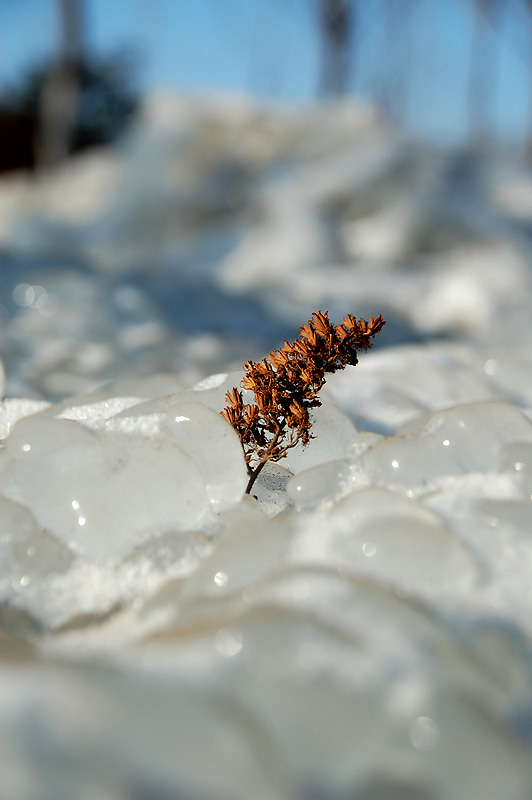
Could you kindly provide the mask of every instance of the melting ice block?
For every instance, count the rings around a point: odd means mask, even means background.
[[[336,459],[304,470],[291,478],[286,486],[288,493],[299,509],[309,509],[318,506],[322,503],[334,501],[352,486],[353,480],[348,461],[344,459]]]
[[[401,429],[401,435],[384,438],[360,456],[359,463],[370,479],[381,484],[419,489],[434,482],[443,476],[477,472],[498,471],[500,454],[503,447],[513,442],[532,442],[532,422],[516,407],[504,402],[482,402],[450,407],[413,421]]]
[[[402,591],[417,590],[434,592],[451,586],[455,591],[470,588],[478,574],[478,566],[473,556],[446,527],[437,514],[403,495],[382,488],[369,488],[354,492],[338,501],[334,507],[302,518],[300,533],[293,539],[292,554],[296,560],[325,564],[350,572],[369,574],[396,585]]]
[[[0,493],[29,509],[39,524],[76,553],[90,559],[111,559],[124,557],[136,546],[150,537],[173,530],[191,529],[204,523],[208,508],[208,500],[203,479],[194,463],[175,442],[104,431],[91,431],[75,421],[34,415],[20,420],[14,428],[0,457]]]
[[[14,425],[18,420],[24,417],[46,409],[50,404],[45,401],[22,398],[7,398],[0,405],[0,439],[6,438]]]
[[[289,450],[286,456],[279,463],[296,473],[322,463],[343,457],[345,444],[356,432],[356,428],[345,413],[340,408],[324,398],[321,406],[311,410],[312,426],[311,430],[312,438],[306,447],[297,446]]]
[[[224,511],[241,500],[247,481],[247,476],[241,444],[235,432],[218,411],[194,400],[194,393],[183,393],[155,399],[127,409],[108,421],[107,430],[128,433],[136,431],[174,443],[194,462],[204,480],[208,498],[216,511]]]
[[[16,590],[23,589],[32,582],[51,573],[64,572],[72,561],[72,556],[66,547],[45,532],[26,508],[0,495],[0,546],[2,554],[0,561],[0,589],[3,597],[10,594],[12,587]]]

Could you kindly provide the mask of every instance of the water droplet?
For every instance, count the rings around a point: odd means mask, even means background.
[[[216,573],[214,577],[214,581],[217,586],[222,587],[226,586],[226,585],[228,581],[228,577],[226,573],[222,571],[220,571]]]
[[[484,370],[486,374],[491,376],[495,374],[498,370],[498,362],[494,359],[488,359],[484,364]]]
[[[396,469],[399,468],[399,462],[397,460],[393,460],[391,463],[392,467]]]
[[[432,749],[437,745],[440,735],[439,728],[431,717],[421,716],[415,719],[411,724],[409,730],[410,741],[415,748],[422,751],[427,751]]]
[[[245,603],[249,605],[253,605],[257,602],[259,597],[259,593],[256,587],[250,586],[252,587],[247,587],[243,590],[242,594],[242,598]]]
[[[80,516],[77,521],[79,526],[84,526],[86,523],[86,518],[82,516]]]
[[[36,285],[32,287],[34,294],[33,300],[31,304],[35,309],[41,310],[45,307],[48,298],[48,294],[45,288],[39,285]]]
[[[20,584],[23,588],[24,587],[29,585],[31,581],[30,576],[26,575],[23,575],[20,579]]]
[[[232,657],[238,654],[242,648],[243,644],[241,634],[236,629],[230,628],[222,628],[216,632],[214,640],[214,645],[218,653],[225,657]]]
[[[79,501],[75,500],[72,500],[71,505],[73,510],[79,510],[80,506],[80,505]]]
[[[367,542],[363,544],[362,549],[363,554],[367,557],[371,557],[375,555],[377,551],[377,547],[372,543],[371,542]]]
[[[29,452],[31,449],[31,445],[27,443],[22,446],[22,450],[25,452]]]
[[[53,316],[57,311],[59,306],[59,302],[57,296],[52,293],[47,293],[44,304],[38,306],[40,313],[44,316]]]
[[[442,441],[442,445],[445,446],[449,446],[450,444],[450,440],[448,439],[446,439]]]
[[[13,291],[12,294],[13,299],[16,304],[22,306],[26,306],[30,305],[33,300],[34,296],[33,289],[30,285],[25,283],[21,283],[16,286]]]

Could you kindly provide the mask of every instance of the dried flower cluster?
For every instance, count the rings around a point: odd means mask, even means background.
[[[347,315],[340,325],[334,326],[330,323],[327,312],[316,312],[307,325],[303,325],[295,342],[286,342],[281,349],[273,351],[259,363],[251,361],[245,364],[246,374],[242,382],[243,388],[254,392],[255,403],[244,404],[242,392],[234,388],[226,394],[227,406],[221,413],[238,434],[242,445],[249,476],[248,493],[261,470],[268,461],[277,462],[300,441],[305,446],[311,437],[310,409],[322,405],[317,395],[324,383],[326,373],[331,373],[358,362],[357,351],[372,347],[372,339],[381,329],[385,323],[381,315],[375,318],[371,316],[369,322]]]

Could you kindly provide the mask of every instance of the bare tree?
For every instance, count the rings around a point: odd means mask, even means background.
[[[413,64],[412,22],[415,18],[415,0],[386,0],[382,5],[382,15],[378,22],[382,29],[382,44],[384,56],[384,66],[379,72],[375,82],[374,93],[377,103],[388,119],[398,122],[405,118]]]
[[[355,13],[353,0],[318,0],[319,22],[322,43],[320,89],[320,94],[327,96],[338,96],[344,94],[348,87],[350,54]]]
[[[36,145],[36,164],[40,167],[46,167],[59,162],[69,154],[76,122],[79,94],[80,69],[83,58],[84,47],[83,36],[83,17],[82,0],[58,0],[58,13],[60,24],[60,39],[58,56],[42,89],[39,127]]]
[[[494,37],[500,22],[500,13],[503,6],[503,0],[475,0],[475,19],[471,44],[470,82],[469,87],[469,107],[470,129],[473,140],[479,142],[488,140],[493,121],[493,103],[496,90],[497,74],[497,58]]]

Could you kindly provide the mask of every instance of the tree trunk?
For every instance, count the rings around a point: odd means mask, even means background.
[[[346,93],[348,88],[349,72],[349,67],[354,15],[352,0],[319,0],[319,21],[322,44],[320,86],[320,95],[325,96],[339,96]]]
[[[51,166],[65,159],[71,151],[73,136],[76,125],[79,95],[80,69],[83,57],[83,23],[82,0],[58,0],[58,10],[60,21],[61,35],[56,62],[42,88],[40,118],[37,140],[35,144],[37,166],[41,168]]]

